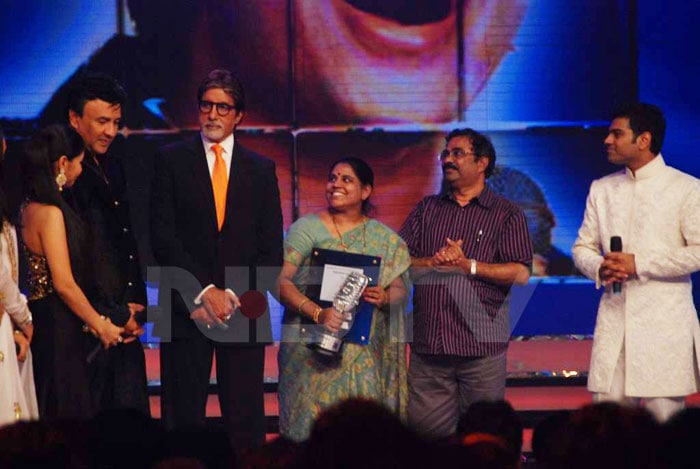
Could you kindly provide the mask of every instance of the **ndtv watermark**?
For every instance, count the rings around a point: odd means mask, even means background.
[[[413,342],[413,314],[407,313],[415,307],[409,304],[415,287],[437,286],[445,301],[453,303],[466,324],[479,340],[479,332],[484,330],[482,322],[489,321],[489,341],[493,342],[493,329],[503,331],[502,341],[506,343],[537,287],[538,281],[511,289],[495,314],[489,314],[486,307],[481,303],[467,278],[436,274],[423,276],[408,286],[408,297],[404,303],[383,308],[379,313],[387,316],[390,341]],[[272,267],[226,267],[223,288],[230,288],[238,295],[241,305],[225,323],[225,328],[208,328],[202,323],[193,321],[201,333],[213,341],[228,343],[271,343],[270,307],[267,292],[279,302],[279,295],[276,284],[279,269]],[[201,306],[192,301],[207,284],[202,284],[193,273],[178,267],[149,266],[147,270],[147,282],[158,287],[158,304],[148,307],[147,320],[155,325],[154,333],[163,343],[171,340],[174,314],[184,315],[189,322],[189,314]],[[281,342],[310,342],[316,334],[325,330],[323,326],[308,322],[287,324],[283,321],[281,325]],[[294,281],[301,291],[319,284],[314,279],[322,278],[323,267],[300,267]],[[513,292],[517,292],[517,299],[513,302]],[[472,298],[468,303],[464,298]],[[251,322],[255,322],[255,327],[251,327]],[[431,314],[440,314],[439,310]]]

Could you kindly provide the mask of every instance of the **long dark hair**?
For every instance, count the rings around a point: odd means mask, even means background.
[[[368,185],[374,189],[374,174],[372,169],[367,162],[362,159],[355,157],[345,157],[332,163],[329,168],[329,175],[330,175],[334,167],[340,164],[346,164],[350,166],[358,178],[362,186]],[[372,215],[376,212],[376,208],[370,201],[371,196],[364,200],[363,199],[361,208],[362,214],[368,216]]]
[[[53,172],[53,165],[60,157],[65,155],[70,161],[82,154],[85,147],[82,138],[73,128],[66,125],[52,124],[38,131],[25,146],[21,158],[21,166],[23,178],[24,197],[29,200],[64,208],[65,204],[57,186]]]
[[[65,155],[70,160],[76,159],[86,148],[81,137],[73,128],[66,125],[53,124],[43,128],[32,137],[24,146],[20,161],[23,178],[24,197],[30,201],[56,206],[62,211],[63,215],[70,258],[71,269],[78,285],[88,294],[92,286],[92,272],[89,255],[89,246],[90,240],[82,222],[77,214],[72,210],[59,191],[53,170],[53,165],[60,157]]]

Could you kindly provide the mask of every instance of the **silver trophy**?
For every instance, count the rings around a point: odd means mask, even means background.
[[[356,307],[365,288],[372,279],[360,272],[350,272],[333,299],[333,308],[343,315],[343,321],[340,330],[334,333],[324,330],[324,332],[318,333],[317,341],[315,345],[318,352],[328,356],[337,357],[339,353],[344,337],[351,328],[354,320]]]

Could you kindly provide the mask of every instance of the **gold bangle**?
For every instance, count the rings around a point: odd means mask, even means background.
[[[304,300],[300,302],[297,309],[299,314],[302,314],[302,308],[306,303],[312,301],[308,298],[305,298]]]
[[[312,315],[312,318],[314,322],[318,324],[319,320],[319,317],[323,309],[321,307],[317,307],[314,311]]]

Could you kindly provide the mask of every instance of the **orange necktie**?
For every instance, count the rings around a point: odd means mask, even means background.
[[[226,166],[222,156],[223,147],[215,143],[211,148],[215,155],[215,160],[212,175],[212,183],[214,195],[218,228],[220,232],[223,224],[225,213],[228,178],[226,170]]]

